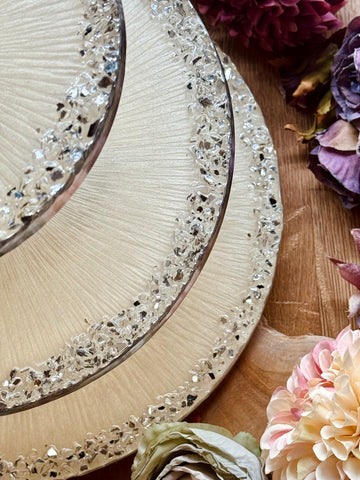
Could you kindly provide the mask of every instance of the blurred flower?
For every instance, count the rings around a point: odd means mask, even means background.
[[[337,31],[328,38],[317,44],[306,45],[293,51],[290,56],[274,60],[271,63],[279,67],[281,85],[280,90],[287,102],[300,108],[310,111],[314,111],[324,97],[330,91],[331,73],[331,68],[334,60],[334,56],[339,49],[344,39],[345,30],[344,28]]]
[[[318,145],[310,152],[310,159],[308,167],[313,172],[317,179],[334,190],[338,193],[343,204],[347,208],[352,208],[360,204],[360,158],[357,152],[357,148],[359,136],[358,130],[351,124],[343,120],[339,120],[334,123],[326,130],[315,135]]]
[[[263,480],[262,464],[258,457],[250,450],[255,449],[255,453],[259,450],[255,440],[248,434],[242,434],[238,437],[233,438],[230,432],[222,428],[204,424],[190,424],[183,422],[155,425],[147,430],[143,439],[140,443],[132,468],[131,480],[176,480],[180,478],[190,480],[231,480],[235,478],[242,480]],[[245,447],[238,442],[244,442]]]
[[[328,127],[336,120],[335,105],[333,97],[330,90],[328,90],[317,106],[314,115],[314,120],[312,125],[309,129],[305,131],[301,131],[292,124],[285,125],[285,129],[298,133],[298,140],[304,143],[308,142],[314,139],[318,133],[324,131]],[[304,96],[304,101],[307,102],[309,101],[309,97],[306,93]],[[301,101],[301,98],[294,98],[295,102]]]
[[[353,318],[360,310],[360,265],[344,262],[331,257],[330,259],[338,268],[340,275],[347,281],[356,287],[359,290],[349,298],[349,318]],[[352,235],[353,235],[358,252],[360,253],[360,229],[354,229],[350,231]],[[358,321],[359,324],[359,318]]]
[[[293,47],[304,44],[309,40],[314,40],[321,37],[329,30],[338,28],[342,24],[333,14],[346,3],[342,0],[204,0],[195,0],[201,14],[205,14],[213,25],[220,23],[224,24],[229,30],[230,35],[239,36],[242,43],[247,47],[251,40],[267,51],[281,52],[287,47]]]
[[[287,103],[308,111],[314,114],[314,121],[310,128],[302,132],[292,124],[285,125],[286,129],[297,133],[299,141],[304,143],[313,140],[318,133],[326,129],[337,119],[336,114],[335,101],[330,89],[331,77],[331,69],[335,54],[340,47],[344,38],[345,28],[337,31],[329,38],[316,45],[313,44],[297,49],[295,55],[271,62],[275,65],[279,65],[280,79],[281,83],[280,90]]]
[[[265,473],[272,473],[272,480],[333,480],[358,479],[360,470],[360,450],[359,446],[360,434],[360,331],[352,331],[349,326],[334,340],[326,339],[320,342],[310,353],[303,357],[299,364],[294,370],[285,387],[281,387],[275,390],[267,409],[269,423],[261,439],[261,445],[265,462]]]
[[[329,44],[322,54],[311,59],[300,73],[296,71],[291,72],[284,68],[280,71],[282,79],[282,86],[281,90],[287,102],[304,109],[313,109],[319,102],[326,92],[330,87],[331,73],[330,69],[333,61],[334,55],[337,50],[336,44]]]
[[[335,55],[343,43],[346,28],[335,31],[330,37],[316,44],[306,45],[293,51],[291,56],[273,60],[271,63],[279,68],[280,78],[280,90],[287,103],[314,114],[314,121],[309,129],[302,131],[292,124],[286,124],[285,128],[297,133],[299,141],[305,143],[314,139],[316,135],[324,130],[337,120],[335,100],[330,88],[332,77],[331,71]]]
[[[331,84],[331,88],[337,105],[337,110],[339,117],[349,122],[353,122],[360,129],[360,33],[360,17],[355,17],[348,26],[342,46],[335,56],[334,63],[332,68],[333,76]]]

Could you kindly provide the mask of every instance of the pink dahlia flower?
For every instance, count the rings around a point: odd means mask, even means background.
[[[274,392],[267,409],[269,423],[261,439],[261,446],[265,463],[265,473],[272,473],[272,480],[358,480],[360,472],[360,331],[353,331],[348,327],[342,331],[335,340],[326,339],[320,342],[310,353],[303,357],[300,363],[294,370],[285,387],[279,388]]]
[[[323,35],[329,30],[335,29],[341,26],[341,22],[334,16],[335,12],[345,4],[345,0],[194,0],[201,13],[207,16],[212,24],[222,23],[229,29],[230,35],[238,36],[247,47],[252,40],[265,50],[279,52],[286,47],[293,47],[304,44],[309,40]]]

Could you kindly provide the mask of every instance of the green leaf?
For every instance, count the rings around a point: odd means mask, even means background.
[[[337,118],[334,99],[331,90],[329,89],[320,101],[315,112],[314,117],[313,123],[309,129],[304,131],[300,131],[293,124],[289,124],[285,125],[285,129],[297,133],[299,141],[305,143],[309,142],[315,138],[316,134],[328,128],[331,124],[335,122]]]

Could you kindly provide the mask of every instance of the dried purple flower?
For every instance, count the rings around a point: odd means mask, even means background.
[[[337,104],[337,112],[340,118],[349,122],[354,122],[360,130],[360,17],[355,17],[348,26],[342,46],[335,56],[332,70],[333,74],[331,85],[331,89]]]
[[[196,0],[195,2],[201,13],[207,16],[213,25],[220,23],[224,24],[229,30],[230,35],[238,36],[246,47],[252,40],[262,48],[268,51],[281,52],[287,47],[292,47],[305,44],[309,39],[313,40],[317,37],[321,37],[329,30],[335,29],[341,26],[341,22],[333,14],[346,3],[342,0]]]
[[[350,23],[346,31],[342,45],[334,58],[334,63],[332,68],[333,76],[331,83],[331,89],[335,102],[336,111],[339,119],[324,131],[317,134],[318,145],[310,154],[310,160],[309,167],[318,179],[336,191],[339,195],[346,208],[352,208],[360,204],[360,68],[360,17],[356,17]]]
[[[319,143],[310,154],[310,161],[308,166],[317,179],[337,192],[346,208],[352,208],[360,204],[360,158],[356,151],[358,142],[359,134],[358,130],[351,124],[343,120],[338,120],[322,133],[315,135]]]

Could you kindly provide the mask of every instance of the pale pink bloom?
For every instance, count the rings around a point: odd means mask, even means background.
[[[269,423],[261,439],[266,473],[272,473],[272,480],[360,480],[360,331],[354,331],[347,327],[338,336],[335,340],[325,339],[316,345],[312,351],[303,357],[287,382],[287,386],[276,389],[268,405],[267,412]]]

